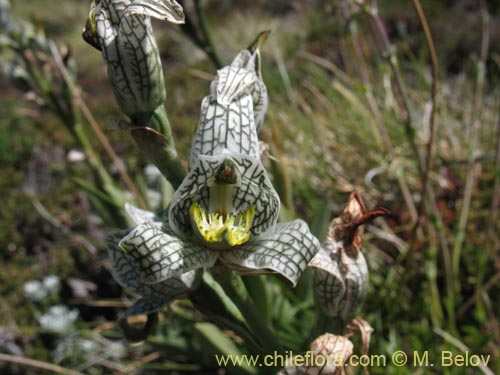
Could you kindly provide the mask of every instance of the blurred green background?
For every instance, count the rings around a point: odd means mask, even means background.
[[[397,350],[429,352],[431,361],[438,363],[442,350],[492,356],[488,366],[492,374],[500,372],[500,251],[498,211],[500,207],[500,100],[500,2],[493,0],[421,1],[436,49],[438,74],[431,170],[427,173],[433,196],[424,189],[414,147],[425,153],[430,136],[432,67],[428,45],[412,1],[378,0],[379,18],[362,11],[374,1],[211,1],[201,1],[214,44],[225,65],[262,30],[273,30],[263,49],[263,76],[269,90],[270,105],[261,139],[270,146],[264,160],[281,195],[287,214],[303,217],[320,237],[331,218],[340,212],[350,191],[359,191],[369,207],[387,207],[393,215],[368,225],[364,250],[369,262],[371,285],[362,315],[375,329],[369,352],[389,355]],[[151,346],[125,346],[110,325],[127,302],[110,274],[102,238],[118,226],[99,216],[80,181],[92,181],[88,167],[80,159],[79,147],[58,118],[38,105],[36,98],[15,89],[6,75],[0,75],[0,193],[3,198],[0,207],[0,352],[57,364],[91,374],[119,373],[151,352]],[[81,32],[90,7],[87,1],[22,0],[11,4],[14,18],[28,20],[68,52],[76,64],[83,98],[137,185],[146,196],[144,169],[148,163],[126,132],[112,130],[111,120],[120,116],[100,53],[82,41]],[[167,90],[166,106],[182,161],[186,160],[202,102],[217,67],[180,27],[154,21],[163,61]],[[167,373],[174,371],[217,373],[211,366],[191,367],[192,359],[180,356],[173,365],[166,351],[156,358],[136,373]],[[77,313],[70,333],[56,333],[43,327],[39,318],[57,304]],[[373,374],[476,374],[482,370],[473,367],[431,368],[371,368]],[[48,275],[58,275],[58,286],[38,302],[27,297],[26,283],[33,279],[42,282]],[[43,370],[0,361],[0,373],[41,374]],[[116,168],[93,136],[89,137],[118,185],[125,189]],[[412,215],[425,200],[418,229]],[[184,1],[188,13],[197,21],[193,2]],[[3,65],[12,52],[2,47],[0,61]],[[150,203],[156,198],[150,190]],[[376,26],[379,19],[384,33]]]

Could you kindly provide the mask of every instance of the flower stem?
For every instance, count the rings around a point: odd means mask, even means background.
[[[204,41],[204,50],[214,63],[218,69],[222,68],[223,64],[218,54],[212,39],[210,31],[208,27],[208,23],[206,17],[205,11],[201,4],[201,0],[195,0],[194,5],[195,3],[195,8]]]
[[[249,295],[243,282],[240,277],[224,269],[222,272],[214,271],[214,277],[221,285],[228,296],[229,296],[240,311],[251,330],[259,342],[261,347],[261,353],[266,355],[275,353],[284,354],[285,352],[279,341],[267,325],[263,321],[253,301]]]
[[[180,186],[186,174],[185,170],[177,155],[167,115],[163,105],[157,108],[154,113],[148,115],[147,120],[141,119],[138,122],[136,118],[134,123],[139,122],[140,126],[134,127],[130,132],[141,150],[145,153],[172,185],[176,189]]]

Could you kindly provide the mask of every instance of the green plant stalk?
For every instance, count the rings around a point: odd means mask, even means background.
[[[172,185],[174,189],[178,188],[184,179],[186,172],[177,154],[175,145],[165,107],[162,105],[156,109],[154,113],[146,117],[133,119],[135,125],[140,125],[132,127],[131,133],[138,146],[157,167]]]
[[[268,142],[270,149],[271,155],[278,155],[277,159],[270,159],[272,173],[275,180],[275,185],[281,200],[281,202],[286,208],[291,217],[295,217],[295,214],[293,202],[293,189],[291,180],[285,165],[282,161],[282,151],[279,142],[280,139],[279,134],[279,130],[276,126],[272,126],[272,138]]]
[[[93,178],[98,189],[103,190],[107,195],[112,203],[111,205],[104,201],[106,208],[112,211],[111,217],[119,223],[123,222],[123,217],[121,213],[121,208],[125,204],[126,200],[122,192],[115,184],[101,160],[96,153],[82,125],[80,113],[76,110],[72,114],[73,122],[65,121],[63,114],[60,114],[61,119],[82,148],[86,156],[86,162],[90,169],[93,175]]]
[[[195,0],[195,10],[198,20],[199,25],[195,25],[192,21],[190,16],[188,13],[183,0],[178,0],[178,3],[182,5],[186,14],[185,24],[183,25],[182,30],[191,40],[197,47],[204,51],[217,69],[223,68],[223,64],[212,41],[211,34],[209,30],[204,9],[202,8],[200,0]]]
[[[430,286],[430,310],[429,314],[432,320],[433,326],[440,326],[444,320],[444,316],[441,302],[441,298],[437,281],[437,277],[438,275],[436,267],[435,255],[437,254],[437,249],[434,247],[432,247],[428,250],[432,257],[426,266],[426,273]]]
[[[166,141],[170,147],[175,148],[175,142],[172,134],[170,122],[167,115],[166,110],[163,104],[156,108],[154,112],[149,113],[145,113],[135,116],[131,119],[134,126],[141,126],[148,127],[160,133],[164,136]]]
[[[257,275],[253,276],[244,277],[243,281],[248,292],[255,304],[263,321],[267,324],[271,323],[272,319],[272,312],[271,308],[272,302],[272,298],[270,294],[268,285],[265,279],[264,275]]]
[[[429,119],[429,140],[426,149],[425,161],[423,165],[425,169],[423,172],[422,181],[421,195],[425,196],[427,184],[433,161],[433,148],[435,132],[435,121],[438,77],[438,61],[433,39],[431,33],[426,17],[421,4],[419,0],[413,0],[414,6],[417,12],[421,25],[423,29],[431,60],[432,72],[431,100],[432,106]],[[422,198],[419,210],[419,215],[420,217],[425,206],[424,205],[425,200]]]
[[[206,315],[208,319],[216,324],[220,327],[230,329],[237,333],[245,342],[249,348],[257,352],[260,351],[260,346],[250,332],[243,316],[230,298],[226,294],[221,286],[212,276],[209,272],[204,272],[201,284],[198,289],[191,293],[190,298],[194,306]]]
[[[96,211],[104,223],[109,223],[109,225],[117,227],[130,227],[135,224],[129,219],[122,215],[121,211],[121,207],[117,207],[111,197],[100,187],[98,187],[94,177],[94,182],[89,182],[80,178],[74,178],[73,180],[76,185],[80,187],[86,192],[91,205]]]
[[[211,34],[209,29],[205,11],[201,5],[201,0],[194,0],[195,9],[198,17],[200,27],[204,42],[202,46],[201,46],[216,66],[218,70],[223,67],[223,65],[212,40]]]
[[[201,285],[194,291],[190,295],[191,300],[195,306],[204,312],[207,312],[211,314],[220,316],[244,326],[246,325],[243,317],[237,307],[230,298],[226,295],[225,291],[222,287],[213,277],[210,273],[205,271],[202,277]]]
[[[95,185],[100,190],[104,191],[111,202],[110,204],[104,200],[100,199],[105,205],[107,210],[111,210],[111,216],[116,223],[117,224],[123,223],[124,221],[121,209],[124,205],[126,201],[123,191],[118,188],[117,187],[106,169],[92,147],[80,121],[78,121],[71,127],[70,131],[78,141],[80,145],[83,149],[86,156],[86,162],[92,173]]]
[[[121,190],[117,188],[107,170],[102,163],[101,159],[97,156],[86,134],[79,118],[81,116],[75,111],[75,116],[76,118],[74,124],[71,126],[70,131],[78,141],[81,146],[84,150],[87,157],[88,163],[91,168],[96,174],[100,183],[104,189],[109,195],[118,207],[122,207],[125,202],[125,199]]]
[[[241,278],[226,269],[221,270],[215,270],[214,274],[214,278],[220,283],[224,290],[238,308],[254,335],[260,343],[261,353],[266,355],[275,353],[284,354],[285,352],[277,338],[270,329],[263,321],[254,303],[249,295]]]
[[[251,335],[246,326],[243,326],[225,318],[217,315],[209,315],[208,317],[210,321],[211,321],[218,326],[222,328],[231,330],[235,332],[244,342],[247,347],[251,350],[255,352],[259,352],[260,348],[259,344],[253,336]]]

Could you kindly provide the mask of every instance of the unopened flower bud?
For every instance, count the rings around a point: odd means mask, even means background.
[[[175,23],[184,23],[184,16],[182,8],[175,0],[94,0],[83,33],[84,40],[101,51],[107,66],[116,99],[122,111],[135,121],[140,123],[143,118],[147,118],[162,104],[166,97],[162,67],[159,50],[152,29],[150,17],[169,21]]]

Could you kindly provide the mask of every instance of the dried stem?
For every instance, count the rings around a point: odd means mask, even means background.
[[[486,292],[490,289],[495,286],[497,286],[500,281],[500,272],[498,272],[487,282],[483,285],[482,284],[481,290],[473,295],[458,309],[457,314],[457,318],[459,318],[464,315],[467,310],[473,306],[477,301],[479,297],[481,294]]]
[[[204,41],[203,49],[211,59],[218,69],[222,68],[223,65],[212,40],[211,34],[209,30],[205,12],[201,4],[201,0],[196,0],[194,1],[196,13],[198,17],[199,24]]]
[[[115,373],[112,375],[125,375],[130,374],[132,373],[143,365],[147,363],[151,362],[157,359],[161,356],[159,352],[156,351],[145,356],[134,362],[128,366],[123,370]]]
[[[469,347],[467,347],[464,343],[460,341],[449,333],[437,327],[435,329],[434,327],[434,332],[438,335],[461,351],[466,353],[471,351]],[[484,364],[481,360],[478,365],[478,367],[484,374],[489,375],[494,375],[494,373],[486,366]]]
[[[52,364],[40,361],[19,356],[10,355],[8,354],[0,353],[0,361],[9,362],[31,367],[45,370],[50,371],[53,373],[67,375],[85,375],[73,370],[68,369]]]
[[[429,120],[429,138],[426,147],[424,168],[422,178],[421,196],[424,197],[426,193],[429,174],[432,169],[433,155],[433,146],[436,129],[435,128],[435,117],[437,102],[436,104],[438,85],[438,62],[434,43],[426,17],[420,2],[419,0],[413,0],[413,3],[416,10],[423,29],[430,56],[431,60],[432,74],[431,101],[432,105]],[[419,208],[419,217],[422,215],[426,200],[422,199]]]
[[[423,160],[422,155],[416,141],[415,133],[412,125],[413,121],[408,98],[404,86],[402,77],[398,67],[398,62],[394,47],[391,44],[385,28],[378,11],[378,7],[375,0],[369,0],[369,8],[370,22],[377,42],[381,51],[382,56],[386,57],[391,69],[395,83],[395,88],[397,91],[394,96],[399,99],[400,108],[403,115],[403,122],[408,141],[413,152],[417,160],[418,165],[418,169],[421,175],[423,174]]]

